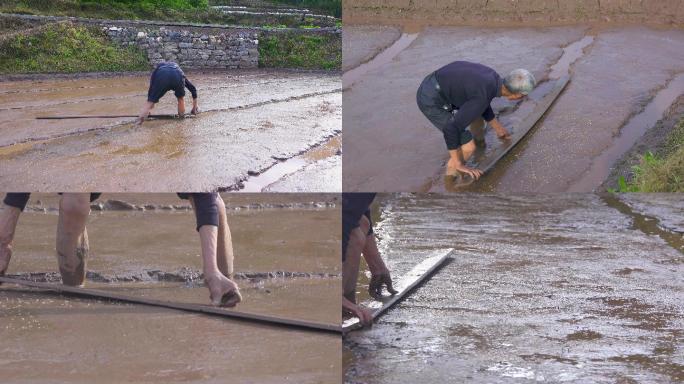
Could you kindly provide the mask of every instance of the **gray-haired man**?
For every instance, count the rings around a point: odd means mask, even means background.
[[[496,118],[490,105],[494,97],[505,97],[510,100],[517,100],[528,94],[536,84],[535,78],[528,70],[516,69],[504,78],[492,69],[481,64],[464,61],[456,61],[441,68],[427,76],[419,87],[417,94],[417,103],[423,114],[443,133],[450,156],[446,172],[447,176],[468,175],[477,180],[482,174],[480,170],[467,167],[465,163],[473,154],[477,145],[484,146],[484,133],[485,121],[490,124],[501,140],[510,138],[509,133]]]

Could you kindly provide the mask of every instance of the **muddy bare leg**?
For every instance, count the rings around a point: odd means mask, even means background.
[[[154,107],[155,103],[148,101],[147,101],[141,110],[138,117],[137,124],[142,124],[142,123],[149,115],[151,111]]]
[[[218,269],[227,277],[232,280],[234,273],[234,257],[231,233],[228,223],[225,205],[224,201],[219,194],[216,194],[216,201],[218,208],[219,217],[218,238],[217,261]]]
[[[3,208],[0,212],[0,276],[4,275],[9,265],[12,254],[12,245],[16,227],[21,213],[20,209],[15,207],[3,204]]]
[[[361,257],[362,252],[365,246],[366,238],[366,233],[363,232],[362,228],[355,228],[350,233],[344,262],[343,263],[343,294],[346,299],[353,303],[357,302],[355,296]]]
[[[86,224],[87,218],[90,212],[90,195],[87,193],[76,194],[68,193],[62,196],[60,203],[56,246],[57,252],[58,264],[63,284],[73,286],[80,286],[84,284],[86,271],[86,263],[89,250],[88,239],[86,228]]]
[[[218,227],[211,225],[203,225],[199,230],[200,235],[204,277],[210,292],[210,299],[213,305],[233,307],[238,304],[242,299],[237,285],[220,271],[217,264],[217,257]]]
[[[463,172],[462,168],[465,167],[466,162],[472,157],[476,149],[475,140],[468,141],[469,142],[454,150],[449,150],[450,158],[447,164],[446,175],[455,175],[459,172]]]
[[[485,122],[483,118],[477,118],[470,124],[469,129],[473,137],[475,145],[478,147],[486,147],[485,138]]]

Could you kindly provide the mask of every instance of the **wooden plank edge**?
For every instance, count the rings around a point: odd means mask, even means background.
[[[103,291],[48,283],[34,282],[26,280],[4,277],[0,277],[0,282],[19,285],[48,290],[62,294],[87,298],[91,298],[153,306],[204,314],[231,318],[239,320],[304,330],[340,334],[342,330],[340,325],[329,324],[302,320],[283,318],[265,315],[222,309],[204,305],[185,303],[177,303],[151,299],[139,298]]]
[[[419,277],[415,279],[409,284],[401,289],[400,292],[393,296],[387,301],[378,309],[374,311],[372,316],[374,321],[380,316],[390,309],[394,305],[400,301],[413,290],[423,283],[441,267],[447,259],[451,258],[455,251],[451,248],[439,252],[445,253],[428,257],[409,271],[400,281],[403,281],[405,277],[415,274],[418,269],[423,271]],[[343,334],[362,328],[362,325],[357,317],[347,321],[345,326],[343,322],[342,331]],[[426,270],[426,265],[429,265]]]
[[[481,169],[483,173],[487,173],[506,155],[522,141],[529,133],[532,129],[547,112],[554,103],[570,81],[570,77],[569,74],[557,79],[553,90],[545,97],[544,103],[538,105],[532,113],[520,124],[527,127],[522,131],[526,132],[509,147],[504,151],[498,154],[491,163],[487,165],[484,169]]]

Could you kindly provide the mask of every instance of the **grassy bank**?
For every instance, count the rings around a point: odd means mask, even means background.
[[[622,176],[619,181],[619,192],[684,192],[684,118],[681,118],[667,137],[663,150],[655,154],[648,152],[641,157],[639,164],[633,167],[634,173],[634,177],[628,181]]]
[[[311,35],[292,32],[288,33],[267,35],[261,38],[259,44],[259,66],[267,68],[290,68],[336,70],[340,70],[342,54],[340,35]]]
[[[311,26],[311,20],[302,20],[300,16],[254,15],[245,15],[227,14],[209,7],[207,0],[102,0],[98,1],[90,0],[0,0],[0,12],[7,13],[59,16],[69,16],[91,18],[114,19],[149,20],[237,25],[255,26],[270,25],[283,25],[289,27]],[[313,25],[316,26],[334,26],[334,21],[330,21],[325,25]],[[323,23],[317,19],[316,23]]]
[[[122,48],[111,42],[99,28],[79,26],[68,23],[55,23],[36,28],[27,34],[18,34],[0,42],[0,74],[37,73],[111,72],[118,71],[125,71],[148,70],[149,66],[145,53],[137,48]]]

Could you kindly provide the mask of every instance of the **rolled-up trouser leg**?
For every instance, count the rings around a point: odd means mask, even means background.
[[[17,208],[22,211],[24,210],[29,200],[31,193],[7,193],[3,201],[4,204],[13,207]]]
[[[82,285],[85,281],[87,257],[89,250],[88,236],[86,229],[86,224],[90,209],[90,195],[86,193],[79,194],[64,194],[60,202],[60,208],[57,231],[57,242],[56,246],[57,252],[58,264],[63,284],[67,285],[76,286]]]
[[[197,232],[204,225],[212,225],[218,227],[220,223],[219,218],[219,210],[217,202],[217,198],[218,193],[176,193],[181,199],[190,200],[191,199],[196,218],[196,226]]]

